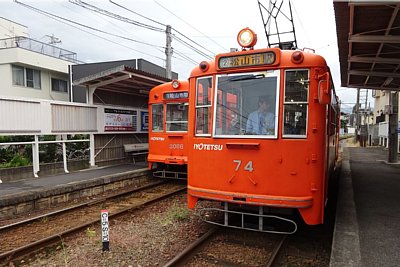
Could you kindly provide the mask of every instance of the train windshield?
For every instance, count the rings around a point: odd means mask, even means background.
[[[162,132],[163,130],[163,119],[164,109],[163,104],[153,104],[152,107],[152,126],[151,128],[152,132]]]
[[[261,138],[277,138],[277,122],[279,91],[279,70],[273,70],[271,71],[225,75],[217,76],[215,106],[216,107],[214,121],[214,137],[220,137]]]
[[[167,103],[166,113],[166,121],[167,131],[170,132],[186,132],[188,128],[188,102],[183,102],[181,103]]]

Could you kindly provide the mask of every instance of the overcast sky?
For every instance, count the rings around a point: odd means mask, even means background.
[[[165,25],[170,25],[174,28],[173,33],[182,40],[189,43],[188,37],[202,46],[197,48],[202,51],[203,56],[182,44],[174,38],[172,44],[174,51],[171,69],[179,74],[180,79],[187,79],[193,67],[210,56],[227,51],[231,48],[238,48],[236,37],[239,30],[245,27],[249,27],[258,33],[258,41],[256,48],[267,47],[267,41],[257,0],[204,0],[200,1],[186,0],[114,0],[112,1],[145,17],[142,17],[105,0],[84,2],[102,9],[150,26],[152,30],[114,19],[89,10],[65,0],[41,1],[21,0],[20,2],[84,25],[104,31],[113,35],[97,32],[69,22],[61,22],[48,17],[16,3],[12,0],[0,0],[0,16],[24,25],[29,28],[29,37],[47,43],[51,40],[47,35],[53,35],[60,39],[62,43],[56,45],[77,53],[79,60],[89,63],[94,62],[142,58],[161,66],[165,66],[165,56],[164,49],[166,41],[165,33],[157,29],[165,30]],[[350,108],[356,100],[356,94],[354,89],[340,87],[340,79],[338,53],[336,37],[336,27],[332,0],[291,0],[297,39],[299,49],[305,47],[315,49],[316,53],[324,56],[331,69],[337,93],[344,104],[342,108]],[[264,5],[268,7],[268,0],[260,0]],[[114,35],[123,36],[132,40],[122,39]]]

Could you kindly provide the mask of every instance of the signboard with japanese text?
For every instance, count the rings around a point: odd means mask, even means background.
[[[148,131],[149,120],[148,116],[148,112],[146,111],[141,111],[141,131]]]
[[[105,108],[104,111],[105,115],[104,113],[105,126],[104,131],[136,131],[137,129],[137,111],[117,109],[113,109]]]
[[[164,99],[184,99],[189,97],[189,92],[166,92],[168,93],[164,93]]]
[[[276,62],[276,56],[274,52],[270,51],[270,52],[257,53],[244,55],[240,55],[224,56],[219,58],[218,61],[218,68],[220,69],[235,68],[251,66],[270,65]]]

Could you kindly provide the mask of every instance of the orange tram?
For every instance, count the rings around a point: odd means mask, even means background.
[[[148,165],[150,170],[152,170],[154,177],[162,178],[183,179],[187,179],[187,149],[188,114],[189,86],[188,81],[180,81],[174,80],[174,81],[156,86],[150,91],[149,98],[149,144]]]
[[[329,68],[324,58],[313,53],[297,50],[282,50],[278,48],[254,49],[257,40],[254,32],[247,28],[239,33],[237,39],[243,50],[216,55],[215,61],[201,63],[191,73],[189,80],[189,97],[188,160],[188,207],[194,209],[199,200],[215,201],[222,204],[212,208],[205,208],[201,210],[209,222],[226,226],[258,231],[281,233],[294,233],[297,229],[296,214],[301,216],[305,223],[311,225],[322,224],[324,220],[324,209],[327,202],[328,179],[335,168],[338,156],[339,121],[340,111]],[[150,138],[167,138],[160,132],[157,136],[153,129]],[[213,213],[222,214],[220,221],[214,219]],[[162,118],[155,117],[153,103],[153,120]],[[168,142],[164,142],[166,151]],[[176,153],[175,149],[167,153]]]

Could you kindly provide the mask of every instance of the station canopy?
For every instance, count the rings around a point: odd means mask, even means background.
[[[95,74],[73,81],[74,85],[85,86],[89,88],[94,88],[106,91],[119,92],[119,93],[138,94],[148,95],[151,88],[160,84],[170,81],[170,79],[152,74],[123,65],[99,72]]]
[[[333,0],[336,22],[341,78],[341,86],[345,87],[384,90],[400,91],[400,1],[367,1],[353,0],[347,1]]]

